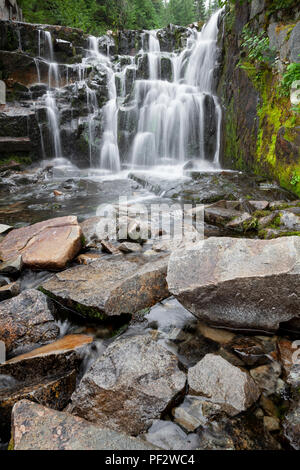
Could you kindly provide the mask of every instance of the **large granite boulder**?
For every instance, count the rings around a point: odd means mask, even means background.
[[[157,256],[150,260],[137,259],[126,260],[121,255],[110,259],[101,259],[88,265],[80,265],[57,274],[48,281],[42,284],[41,288],[44,292],[70,308],[74,309],[82,315],[87,317],[102,318],[115,315],[130,314],[151,306],[169,296],[166,281],[167,263],[169,259],[165,256]]]
[[[221,409],[231,416],[236,415],[250,407],[259,397],[260,393],[254,381],[248,373],[234,366],[220,356],[212,354],[207,354],[202,360],[193,367],[188,370],[188,377],[189,393],[192,395],[199,395],[205,397],[214,404],[220,405]]]
[[[170,292],[189,310],[199,318],[211,324],[233,328],[276,331],[283,322],[299,319],[300,313],[299,283],[300,277],[300,237],[282,237],[271,241],[261,240],[222,238],[210,238],[191,247],[187,250],[179,250],[171,255],[168,270],[167,281]]]
[[[53,303],[43,294],[33,289],[30,289],[23,292],[16,297],[4,301],[0,303],[0,340],[5,342],[7,353],[10,353],[28,349],[33,349],[37,344],[41,345],[46,344],[57,339],[60,332],[53,315]]]
[[[103,355],[92,366],[82,380],[78,388],[73,395],[70,407],[71,412],[92,422],[108,426],[113,429],[136,435],[148,429],[154,419],[158,419],[176,402],[176,398],[184,391],[186,380],[185,374],[179,370],[177,357],[158,344],[149,335],[141,335],[132,337],[123,338],[115,342],[107,348]]]
[[[82,232],[75,216],[68,216],[49,220],[11,231],[0,244],[0,259],[5,262],[18,256],[22,255],[24,265],[31,268],[39,269],[56,270],[63,269],[69,261],[74,258],[82,247]]]
[[[108,451],[115,450],[151,450],[155,449],[152,445],[135,438],[131,437],[125,435],[106,428],[93,425],[84,420],[66,413],[55,411],[23,399],[13,407],[12,436],[15,450],[104,450]]]

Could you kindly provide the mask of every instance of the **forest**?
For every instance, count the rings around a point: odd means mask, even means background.
[[[209,0],[208,4],[203,0],[85,0],[20,0],[19,3],[26,21],[33,23],[56,24],[79,28],[90,34],[101,34],[109,30],[138,29],[154,29],[163,27],[171,23],[185,26],[193,22],[205,21],[219,6],[219,0]]]

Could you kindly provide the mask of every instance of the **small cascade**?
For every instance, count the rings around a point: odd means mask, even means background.
[[[52,143],[54,152],[54,156],[56,159],[63,158],[61,143],[60,135],[59,122],[59,113],[57,108],[55,99],[52,92],[48,91],[46,95],[46,99],[45,101],[47,109],[48,122],[50,134],[52,138]]]
[[[158,39],[157,38],[157,31],[151,31],[148,33],[149,37],[149,50],[148,54],[149,68],[149,76],[150,80],[155,80],[160,78],[160,63],[161,59],[160,52],[160,44]]]

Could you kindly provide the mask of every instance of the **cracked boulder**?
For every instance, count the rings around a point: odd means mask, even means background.
[[[68,216],[59,218],[52,219],[29,226],[13,230],[4,238],[0,245],[0,259],[5,263],[21,255],[24,265],[32,269],[59,270],[65,268],[67,264],[77,255],[82,246],[82,231],[75,216]]]
[[[155,419],[159,419],[176,401],[183,392],[186,384],[186,376],[178,367],[178,360],[176,356],[159,345],[148,334],[134,337],[126,337],[114,342],[92,366],[83,378],[73,395],[69,411],[92,422],[110,427],[115,430],[125,432],[132,435],[136,435],[147,430]]]
[[[292,322],[295,328],[300,316],[300,299],[299,292],[300,270],[300,237],[282,237],[274,240],[261,240],[226,238],[211,238],[188,249],[173,252],[169,262],[167,280],[169,290],[178,299],[180,303],[197,317],[202,320],[213,325],[232,328],[272,331],[277,331],[281,323]]]

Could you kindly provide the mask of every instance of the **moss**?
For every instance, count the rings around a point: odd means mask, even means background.
[[[243,229],[246,234],[247,231],[256,230],[257,230],[258,224],[258,219],[255,217],[253,217],[253,218],[247,221],[243,222]]]
[[[9,443],[8,448],[7,450],[10,451],[14,450],[14,440],[12,436],[11,439]]]
[[[9,164],[14,162],[19,164],[22,165],[31,165],[32,163],[32,158],[29,156],[17,156],[19,155],[11,154],[13,155],[5,156],[5,158],[0,158],[0,166],[9,165]]]
[[[269,210],[256,210],[253,215],[253,216],[257,218],[261,217],[265,217],[271,214],[271,211]]]

